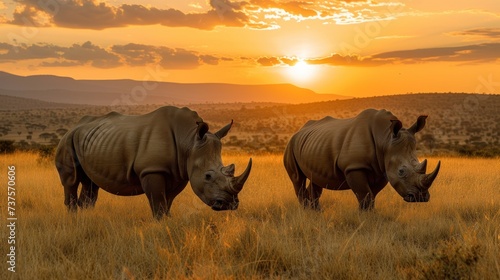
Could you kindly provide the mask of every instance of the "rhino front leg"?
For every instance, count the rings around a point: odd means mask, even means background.
[[[148,199],[154,218],[160,220],[164,215],[168,215],[169,209],[172,202],[167,203],[166,192],[166,187],[167,183],[166,179],[164,175],[159,173],[152,173],[144,176],[141,180],[141,184],[144,191]]]
[[[351,189],[355,194],[359,203],[359,208],[362,210],[372,210],[374,207],[375,196],[371,190],[365,172],[361,170],[356,170],[346,173],[346,179],[348,184]]]
[[[173,201],[176,196],[186,187],[187,183],[187,181],[185,182],[171,183],[168,185],[173,187],[167,191],[166,196],[166,201],[167,209],[170,209]],[[170,216],[170,212],[168,210],[167,215]]]

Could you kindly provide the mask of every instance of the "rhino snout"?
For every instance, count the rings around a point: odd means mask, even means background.
[[[238,208],[239,202],[238,198],[236,197],[231,201],[229,202],[225,200],[221,199],[217,199],[212,202],[211,205],[212,210],[218,211],[229,210],[235,210]]]
[[[408,194],[404,197],[404,201],[409,202],[428,202],[430,198],[430,193],[426,192],[427,193],[420,193],[416,194],[410,193]]]

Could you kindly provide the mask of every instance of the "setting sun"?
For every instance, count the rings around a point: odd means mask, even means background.
[[[314,78],[316,71],[315,66],[311,65],[306,62],[302,60],[299,60],[295,65],[291,66],[286,69],[288,76],[293,79],[293,82],[304,82],[309,81]]]

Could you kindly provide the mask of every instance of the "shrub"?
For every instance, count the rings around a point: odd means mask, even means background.
[[[7,154],[15,152],[16,148],[15,149],[14,142],[16,141],[10,140],[0,140],[0,153],[5,154]]]

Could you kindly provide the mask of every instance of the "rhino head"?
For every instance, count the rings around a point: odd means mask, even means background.
[[[250,173],[252,162],[251,157],[244,172],[240,176],[234,177],[235,167],[234,163],[224,167],[221,158],[221,150],[222,148],[221,139],[226,136],[231,127],[233,122],[232,122],[213,134],[207,131],[209,130],[207,123],[199,122],[197,128],[193,147],[192,148],[187,163],[188,176],[195,194],[206,204],[214,210],[233,210],[237,209],[239,203],[238,194],[242,189]]]
[[[402,123],[398,120],[391,120],[391,139],[385,155],[385,165],[387,177],[389,181],[394,188],[403,198],[407,202],[427,202],[430,198],[429,190],[440,169],[440,160],[432,173],[426,174],[427,161],[426,159],[420,163],[416,156],[416,145],[415,134],[424,128],[427,116],[419,116],[416,122],[409,129],[402,128]]]

